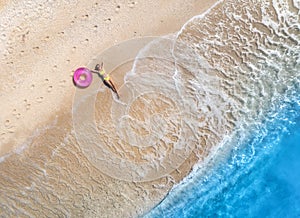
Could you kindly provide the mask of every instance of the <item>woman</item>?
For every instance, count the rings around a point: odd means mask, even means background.
[[[98,64],[95,66],[95,70],[91,70],[92,72],[97,73],[102,80],[104,84],[105,85],[109,88],[115,93],[116,93],[118,99],[119,99],[119,95],[113,83],[110,78],[109,74],[106,73],[103,67],[103,61],[100,66],[100,64]]]

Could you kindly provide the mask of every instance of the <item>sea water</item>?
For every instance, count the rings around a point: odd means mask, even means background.
[[[241,147],[235,147],[227,160],[220,163],[213,169],[205,174],[198,175],[195,173],[189,180],[175,188],[160,204],[149,213],[146,217],[300,217],[300,185],[299,181],[300,177],[299,169],[300,165],[300,98],[298,97],[298,102],[292,103],[288,103],[288,108],[279,112],[276,119],[263,124],[260,129],[251,132],[252,136],[246,144]]]
[[[206,143],[213,142],[216,150],[211,150],[206,160],[197,164],[189,176],[171,190],[164,200],[144,217],[300,217],[300,96],[300,28],[299,17],[300,1],[275,1],[248,1],[244,2],[230,1],[222,1],[206,14],[195,17],[188,22],[178,34],[173,47],[173,55],[177,63],[186,69],[189,73],[178,72],[174,77],[183,81],[185,87],[190,86],[189,90],[181,92],[184,97],[188,99],[189,103],[197,105],[195,110],[208,116],[206,122],[215,137],[206,137]],[[198,129],[202,135],[204,129]]]

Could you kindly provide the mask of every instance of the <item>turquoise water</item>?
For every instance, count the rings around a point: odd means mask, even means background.
[[[252,136],[245,145],[240,146],[232,151],[228,159],[220,164],[205,176],[195,176],[185,184],[175,189],[155,208],[145,217],[300,217],[300,117],[300,101],[299,97],[297,101],[283,103],[286,107],[279,112],[275,118],[273,117],[264,123],[256,130],[250,131]]]
[[[182,29],[177,36],[173,52],[176,61],[190,73],[181,73],[178,79],[186,82],[179,88],[191,87],[187,92],[181,91],[182,95],[190,101],[184,105],[196,105],[195,114],[205,114],[206,123],[198,127],[199,141],[207,134],[206,146],[213,145],[218,149],[213,154],[194,168],[191,174],[169,192],[165,199],[144,217],[290,217],[300,217],[300,72],[300,48],[299,1],[255,1],[239,2],[231,0],[222,2],[206,14],[191,19]],[[211,130],[208,135],[207,129]]]

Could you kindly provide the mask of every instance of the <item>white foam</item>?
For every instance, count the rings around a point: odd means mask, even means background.
[[[179,35],[183,33],[182,32],[190,22],[194,21],[196,19],[203,18],[208,14],[209,14],[211,10],[225,0],[220,0],[215,3],[208,9],[206,11],[199,15],[197,15],[188,20],[182,27],[178,32],[176,36],[177,39]]]
[[[281,89],[289,90],[296,87],[290,85],[294,82],[300,82],[299,78],[295,78],[300,69],[299,68],[287,67],[284,54],[292,53],[296,53],[291,61],[291,67],[300,60],[295,57],[299,56],[299,45],[288,45],[288,41],[284,44],[282,39],[289,39],[282,33],[289,27],[282,27],[284,24],[277,23],[266,12],[261,21],[265,25],[273,30],[273,33],[280,37],[280,42],[275,38],[266,36],[266,39],[275,44],[281,45],[287,50],[269,48],[266,44],[257,43],[260,53],[255,54],[256,51],[251,51],[253,39],[242,36],[238,36],[246,44],[241,44],[240,48],[251,48],[247,50],[251,52],[263,61],[259,62],[247,62],[247,66],[252,71],[246,72],[240,67],[235,68],[240,72],[248,76],[242,76],[235,81],[243,84],[243,89],[247,90],[246,94],[240,97],[246,102],[253,102],[253,104],[237,105],[237,107],[230,108],[248,112],[236,122],[236,129],[244,135],[237,136],[235,131],[228,135],[223,135],[220,143],[216,144],[205,159],[194,166],[192,172],[177,185],[172,190],[180,191],[188,183],[199,177],[203,176],[203,173],[209,171],[208,169],[215,164],[223,162],[219,160],[225,158],[234,147],[243,144],[243,140],[247,140],[248,136],[247,132],[251,127],[260,125],[266,115],[276,117],[276,106],[288,92],[282,92]],[[195,22],[195,25],[201,25],[198,19],[203,17],[209,12],[194,17],[183,26],[177,35],[177,39],[179,36],[184,38],[183,34],[188,31],[187,29],[191,22]],[[289,12],[287,7],[280,7],[276,4],[275,9],[278,13],[278,18],[283,17],[287,19],[295,17],[295,14]],[[245,156],[239,161],[244,162],[250,161],[255,154],[255,149],[251,146],[249,156]],[[209,45],[218,46],[222,47],[225,44],[218,41],[209,42],[201,38],[197,43],[209,43]],[[259,22],[247,11],[247,18],[252,22]],[[259,89],[266,100],[263,104],[259,104],[261,102],[258,90]],[[299,35],[291,34],[291,38],[295,41],[299,41]],[[239,14],[238,16],[232,15],[236,20],[245,22]],[[232,107],[236,104],[231,98],[227,98]],[[278,69],[279,75],[275,77],[272,69]],[[261,36],[265,34],[256,28],[253,33],[259,33]],[[289,26],[297,29],[298,24],[294,23]],[[250,80],[252,75],[257,77],[257,81]],[[236,33],[226,33],[229,34],[238,34],[239,30],[235,28]],[[261,128],[261,134],[268,134]],[[254,99],[258,102],[258,108],[254,107],[256,103]],[[262,8],[262,11],[268,11],[267,8]],[[239,91],[232,94],[240,95]],[[289,21],[297,22],[294,18]],[[205,48],[203,46],[199,45],[198,48]],[[225,72],[231,69],[223,69]],[[222,97],[226,100],[226,94]],[[223,56],[228,55],[225,51]],[[220,119],[222,114],[217,115]],[[225,94],[221,92],[218,94],[222,95]],[[292,57],[288,54],[287,58]],[[220,4],[218,1],[215,5]],[[230,83],[234,86],[236,84]],[[234,145],[237,141],[239,143]],[[210,40],[213,40],[211,36]],[[279,61],[281,58],[282,62]]]

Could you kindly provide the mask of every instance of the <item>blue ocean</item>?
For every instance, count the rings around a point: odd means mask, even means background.
[[[252,1],[240,3],[233,1],[224,1],[204,15],[193,18],[178,34],[174,51],[174,55],[181,64],[191,72],[185,87],[193,81],[194,96],[207,96],[203,99],[197,97],[197,105],[208,105],[208,110],[201,109],[198,113],[214,114],[213,122],[208,121],[215,137],[208,138],[205,144],[214,143],[219,148],[206,161],[195,166],[190,175],[172,189],[160,203],[144,217],[281,217],[300,217],[300,84],[299,10],[300,6],[299,1]],[[208,62],[209,70],[203,70],[204,59]],[[203,81],[209,77],[219,79]]]
[[[300,217],[300,139],[300,100],[298,97],[298,102],[289,103],[289,107],[279,112],[276,118],[269,122],[265,122],[262,128],[250,132],[252,136],[247,143],[240,148],[232,151],[228,159],[219,164],[206,175],[197,177],[196,175],[184,184],[176,188],[155,208],[145,217]]]

